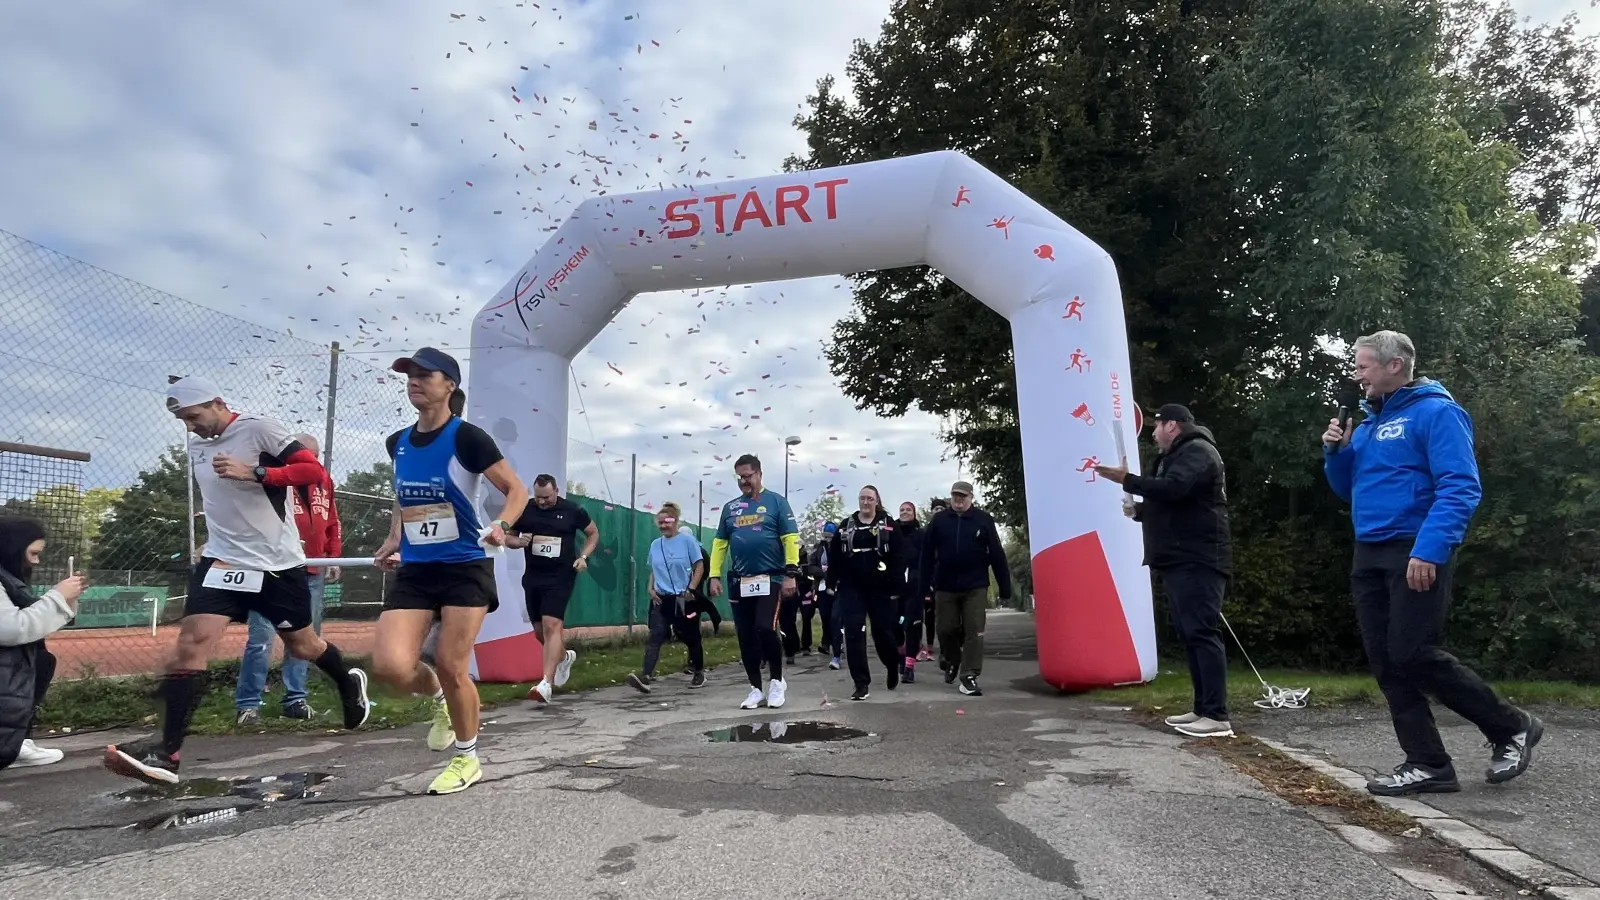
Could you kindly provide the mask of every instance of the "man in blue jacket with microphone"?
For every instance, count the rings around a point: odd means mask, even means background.
[[[1407,759],[1391,773],[1369,780],[1368,791],[1383,796],[1458,791],[1460,784],[1433,717],[1429,696],[1477,726],[1493,748],[1486,780],[1495,785],[1525,772],[1545,728],[1539,719],[1506,703],[1474,672],[1440,647],[1456,554],[1482,495],[1473,445],[1473,427],[1469,415],[1438,382],[1414,376],[1415,348],[1406,334],[1382,330],[1355,341],[1355,375],[1367,398],[1360,405],[1367,416],[1352,429],[1342,416],[1331,421],[1323,437],[1325,474],[1334,492],[1351,504],[1356,543],[1351,577],[1360,630],[1372,670],[1390,708],[1396,734]]]

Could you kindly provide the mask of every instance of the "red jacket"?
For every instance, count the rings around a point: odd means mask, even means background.
[[[297,530],[301,538],[303,549],[308,558],[326,558],[342,556],[341,524],[335,504],[334,487],[330,477],[325,474],[321,485],[294,488],[290,491]],[[318,574],[318,569],[308,567],[308,574]]]

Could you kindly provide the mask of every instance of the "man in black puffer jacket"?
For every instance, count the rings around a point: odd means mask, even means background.
[[[1143,497],[1142,503],[1125,503],[1126,512],[1142,524],[1146,551],[1145,564],[1160,578],[1186,651],[1194,690],[1194,709],[1189,713],[1167,718],[1166,723],[1184,734],[1199,737],[1232,736],[1226,700],[1227,667],[1225,646],[1218,625],[1227,582],[1232,572],[1232,563],[1224,465],[1210,431],[1195,424],[1192,413],[1183,405],[1167,404],[1155,414],[1155,440],[1162,451],[1149,475],[1129,475],[1126,466],[1096,468],[1098,474],[1122,485],[1126,493]]]

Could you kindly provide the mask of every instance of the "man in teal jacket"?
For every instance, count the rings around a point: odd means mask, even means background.
[[[1384,796],[1458,791],[1459,782],[1432,715],[1429,696],[1479,727],[1493,748],[1486,780],[1499,784],[1523,774],[1545,729],[1541,720],[1510,705],[1477,675],[1440,646],[1456,555],[1482,494],[1473,447],[1473,429],[1469,415],[1439,383],[1414,375],[1415,349],[1409,337],[1395,331],[1381,331],[1356,340],[1355,375],[1367,395],[1361,406],[1367,416],[1351,431],[1336,417],[1323,436],[1325,474],[1334,492],[1351,504],[1356,543],[1351,578],[1361,633],[1372,670],[1386,698],[1405,761],[1391,773],[1369,781],[1368,791]]]

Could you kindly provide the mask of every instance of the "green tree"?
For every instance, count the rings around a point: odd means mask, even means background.
[[[350,473],[336,491],[336,503],[340,518],[345,556],[357,556],[375,553],[389,533],[392,518],[393,482],[393,464],[385,461],[374,464],[369,470]]]
[[[1248,364],[1244,344],[1252,325],[1229,316],[1222,294],[1236,279],[1245,219],[1220,174],[1226,169],[1196,117],[1206,74],[1232,43],[1247,1],[1208,2],[1205,16],[1185,15],[1180,3],[1149,0],[1068,4],[974,0],[895,3],[878,41],[858,42],[847,67],[853,90],[844,96],[831,76],[823,79],[796,124],[806,133],[809,153],[788,161],[789,168],[817,168],[946,148],[964,151],[1094,238],[1118,260],[1139,388],[1143,397],[1182,397],[1193,402],[1227,394],[1224,377]],[[926,267],[853,275],[855,308],[838,326],[827,353],[831,369],[858,407],[898,416],[914,406],[948,419],[943,437],[989,488],[987,506],[1011,526],[1025,522],[1010,333],[1003,319]]]
[[[109,512],[100,527],[99,539],[89,552],[92,568],[103,570],[129,570],[151,572],[182,570],[188,567],[188,467],[185,449],[176,445],[164,453],[153,468],[141,472],[134,483],[110,504]],[[201,515],[195,522],[197,544],[205,541],[204,519]]]
[[[845,516],[845,505],[842,497],[837,491],[824,493],[809,503],[799,517],[798,525],[803,548],[810,549],[822,538],[822,526],[828,522],[837,522]]]

